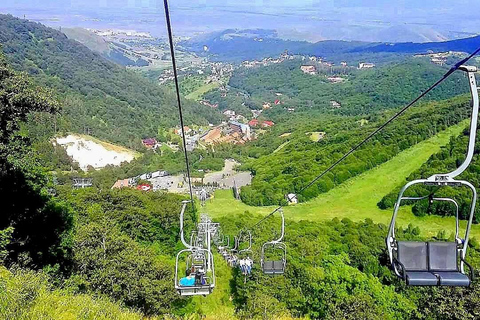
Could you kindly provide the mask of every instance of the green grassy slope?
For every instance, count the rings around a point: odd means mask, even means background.
[[[467,121],[463,121],[459,125],[453,126],[435,136],[404,151],[389,161],[352,179],[309,202],[285,208],[285,214],[288,219],[299,220],[306,219],[316,221],[329,220],[336,217],[340,218],[349,218],[356,221],[370,218],[376,222],[386,224],[390,222],[392,212],[388,210],[381,210],[376,206],[383,196],[405,181],[406,177],[428,160],[431,155],[439,151],[441,146],[446,145],[449,141],[451,136],[458,136],[467,125]],[[263,214],[270,213],[273,207],[253,207],[246,205],[239,201],[234,200],[229,190],[216,191],[215,198],[207,203],[207,211],[213,218],[226,215],[241,213],[247,211]],[[449,232],[454,230],[454,219],[431,216],[419,218],[413,215],[409,207],[402,207],[397,222],[399,226],[407,226],[410,222],[415,226],[419,226],[423,234],[428,236],[436,234],[440,230],[444,229]],[[480,238],[480,227],[474,226],[471,235]]]
[[[194,100],[200,100],[203,96],[203,95],[212,90],[218,88],[220,84],[217,82],[211,82],[213,83],[205,84],[203,85],[187,95],[186,96],[187,99]]]
[[[235,319],[234,312],[234,307],[232,301],[230,300],[231,294],[230,285],[232,278],[232,269],[227,264],[221,255],[217,254],[214,254],[216,281],[215,289],[212,294],[206,297],[198,296],[193,298],[199,314],[202,314],[206,316],[210,319]]]
[[[84,294],[74,294],[65,289],[54,289],[48,284],[46,275],[42,273],[37,273],[33,271],[25,271],[17,270],[16,273],[12,273],[2,266],[0,266],[0,306],[0,319],[70,319],[103,320],[112,319],[123,320],[158,319],[144,317],[141,313],[130,310],[102,296],[94,297]]]

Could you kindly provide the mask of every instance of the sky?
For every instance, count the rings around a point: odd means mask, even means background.
[[[438,41],[476,34],[480,34],[480,0],[169,0],[172,18],[175,23],[175,30],[182,36],[202,32],[216,31],[229,28],[253,28],[274,29],[281,32],[287,38],[296,38],[312,41],[327,39],[376,41]],[[160,34],[159,23],[163,23],[163,0],[0,0],[0,13],[8,13],[43,23],[53,27],[67,27],[76,26],[103,29],[108,28],[133,29]],[[401,26],[410,26],[403,38]],[[417,26],[421,29],[420,35],[415,35]]]
[[[303,8],[313,7],[322,8],[322,7],[331,8],[393,8],[408,10],[415,9],[421,9],[425,10],[442,8],[440,9],[450,10],[467,7],[471,9],[480,7],[480,0],[394,0],[362,0],[364,1],[355,0],[252,0],[171,0],[169,4],[173,7],[178,6],[224,6],[256,8],[275,7],[292,7]],[[59,8],[77,8],[81,7],[88,8],[147,8],[154,9],[163,6],[163,0],[2,0],[0,6],[7,8],[13,7],[36,8],[40,7]]]

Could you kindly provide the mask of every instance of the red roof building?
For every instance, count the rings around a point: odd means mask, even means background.
[[[281,101],[277,99],[278,100],[275,100],[274,104],[277,105],[281,104]]]
[[[262,123],[262,127],[270,127],[274,126],[274,122],[270,121],[263,121]]]
[[[150,149],[154,148],[157,144],[157,143],[156,139],[152,138],[146,138],[148,139],[144,139],[143,138],[142,143],[146,148]]]
[[[248,124],[251,127],[255,127],[259,125],[259,120],[257,119],[253,119],[249,121]]]
[[[150,185],[146,184],[141,184],[137,186],[136,189],[139,190],[146,191],[150,191],[151,187]]]

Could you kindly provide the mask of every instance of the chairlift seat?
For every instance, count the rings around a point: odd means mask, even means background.
[[[177,288],[177,292],[182,296],[206,295],[212,293],[213,289],[214,288],[210,285],[200,285],[200,286],[180,287]]]
[[[468,276],[458,271],[454,272],[434,272],[435,275],[438,276],[439,280],[439,285],[442,286],[462,286],[466,287],[470,286],[471,281]]]
[[[400,273],[408,285],[417,286],[469,286],[471,282],[470,278],[458,270],[457,246],[455,242],[426,242],[404,241],[399,241],[397,244],[397,253],[396,266],[400,269]]]
[[[397,260],[399,263],[402,270],[404,279],[408,285],[417,286],[434,286],[438,284],[438,278],[428,270],[428,251],[426,242],[404,241],[399,241],[397,244]]]
[[[440,286],[469,286],[471,281],[468,276],[459,271],[458,266],[457,244],[454,242],[429,242],[428,245],[429,263],[430,271],[438,277]]]
[[[434,286],[438,285],[439,280],[438,279],[435,275],[429,272],[421,271],[422,272],[408,271],[405,273],[406,281],[407,285],[416,286]]]
[[[284,272],[284,262],[280,260],[281,261],[264,261],[263,266],[263,272],[266,274],[283,274]]]

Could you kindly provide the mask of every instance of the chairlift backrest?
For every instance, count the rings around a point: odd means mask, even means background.
[[[406,271],[411,271],[428,270],[428,260],[427,256],[428,250],[426,242],[402,241],[397,242],[397,260],[402,263]]]
[[[458,269],[457,248],[457,244],[454,242],[428,242],[429,266],[430,270],[453,271],[457,271]]]

